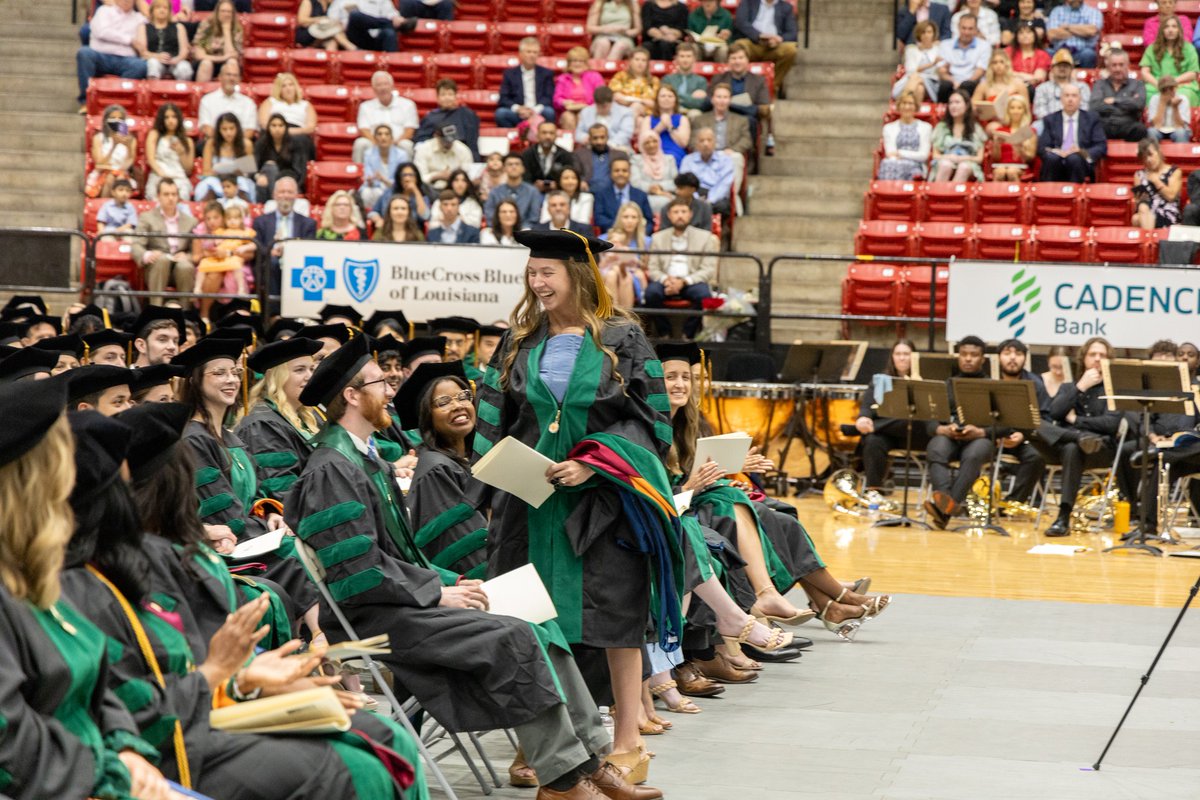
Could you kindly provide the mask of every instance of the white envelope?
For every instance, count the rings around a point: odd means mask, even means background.
[[[489,613],[514,617],[536,624],[542,623],[557,617],[557,611],[534,565],[528,564],[485,582],[480,586],[489,598]]]
[[[555,487],[548,482],[544,474],[555,462],[514,438],[510,436],[504,438],[476,463],[472,469],[473,476],[491,486],[514,495],[537,509],[554,493]]]
[[[239,560],[261,556],[276,551],[280,545],[284,534],[282,529],[270,531],[260,536],[245,540],[237,545],[230,557]]]

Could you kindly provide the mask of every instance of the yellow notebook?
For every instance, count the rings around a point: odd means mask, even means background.
[[[348,731],[350,727],[349,717],[331,686],[311,689],[248,701],[211,711],[210,723],[213,728],[230,733],[257,733],[325,734]]]

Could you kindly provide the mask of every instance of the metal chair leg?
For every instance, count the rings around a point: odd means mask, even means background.
[[[501,788],[503,785],[489,757],[483,747],[480,738],[476,733],[472,732],[468,736],[483,762],[485,768],[490,775],[497,788]]]

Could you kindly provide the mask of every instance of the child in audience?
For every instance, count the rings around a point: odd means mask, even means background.
[[[640,272],[640,257],[628,247],[628,238],[625,232],[620,230],[612,230],[607,240],[614,245],[611,249],[603,253],[598,266],[603,280],[616,306],[623,309],[632,309],[637,299],[636,275]]]
[[[498,152],[493,152],[486,155],[485,168],[476,181],[480,203],[485,202],[491,189],[507,181],[503,168],[503,155]]]
[[[244,215],[249,213],[249,204],[242,196],[238,185],[237,176],[233,175],[226,175],[221,178],[222,197],[218,200],[225,210],[235,206],[240,207]]]
[[[358,193],[363,207],[368,209],[372,208],[385,191],[392,183],[397,167],[409,161],[408,155],[395,144],[392,129],[389,124],[380,124],[373,129],[375,146],[365,152],[363,162],[363,183]]]
[[[97,222],[103,231],[130,232],[134,230],[138,221],[138,214],[130,202],[132,191],[132,185],[130,181],[124,178],[115,180],[112,186],[112,197],[100,209],[97,215]]]
[[[201,293],[247,294],[248,284],[245,267],[247,260],[252,260],[255,253],[254,231],[246,224],[246,215],[240,205],[232,204],[224,210],[223,222],[217,223],[215,212],[211,218],[212,223],[221,225],[210,232],[216,235],[239,237],[216,241],[211,253],[199,262],[197,270],[202,276]],[[200,312],[202,319],[208,319],[208,314],[214,301],[210,298],[201,298],[200,303]],[[206,228],[210,219],[209,211],[211,204],[205,211]]]

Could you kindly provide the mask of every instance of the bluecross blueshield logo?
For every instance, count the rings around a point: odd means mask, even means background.
[[[380,275],[380,265],[378,260],[364,261],[357,261],[346,258],[343,265],[343,276],[346,289],[353,299],[357,302],[364,302],[374,291],[378,284]]]
[[[335,289],[336,279],[336,270],[324,268],[324,258],[319,256],[306,256],[302,267],[292,269],[291,278],[291,286],[302,290],[304,300],[321,302],[324,298],[324,291]]]
[[[1011,290],[996,302],[998,321],[1007,323],[1012,338],[1019,338],[1024,334],[1026,320],[1040,308],[1041,302],[1039,298],[1041,290],[1032,274],[1027,274],[1024,268],[1018,270],[1011,276]]]

